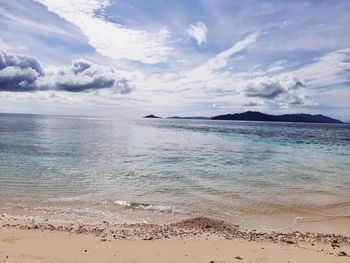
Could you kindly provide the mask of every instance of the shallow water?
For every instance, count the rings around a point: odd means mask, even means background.
[[[262,225],[268,224],[268,217],[291,213],[290,224],[294,224],[296,217],[308,215],[308,220],[328,220],[332,218],[349,218],[350,211],[350,125],[326,124],[280,123],[196,120],[153,120],[149,119],[127,120],[88,117],[0,114],[0,212],[15,211],[20,214],[41,215],[67,220],[72,219],[76,220],[110,218],[117,222],[138,222],[169,221],[192,215],[205,215],[243,222],[252,215],[257,215]]]

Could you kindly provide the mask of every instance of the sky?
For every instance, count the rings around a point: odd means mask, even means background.
[[[322,0],[315,1],[211,0],[182,0],[176,1],[154,0],[0,0],[0,112],[89,115],[128,116],[140,116],[151,114],[162,116],[211,116],[250,110],[274,114],[297,113],[323,114],[346,121],[350,120],[350,1]]]

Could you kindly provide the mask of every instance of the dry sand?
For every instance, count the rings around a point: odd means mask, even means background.
[[[67,224],[45,221],[40,221],[27,218],[17,218],[2,216],[0,220],[0,262],[209,262],[328,262],[350,262],[350,238],[345,236],[295,232],[291,233],[259,233],[242,229],[238,226],[219,221],[206,218],[195,218],[168,225],[111,225],[106,222],[101,225],[89,225]]]

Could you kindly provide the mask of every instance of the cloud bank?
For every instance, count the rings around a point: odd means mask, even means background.
[[[127,74],[112,67],[98,65],[83,59],[74,60],[70,67],[63,67],[53,72],[45,72],[37,59],[27,56],[8,54],[4,52],[0,52],[0,91],[19,92],[27,92],[51,90],[73,92],[81,92],[102,89],[111,89],[113,92],[123,94],[130,93],[134,87],[129,82]]]

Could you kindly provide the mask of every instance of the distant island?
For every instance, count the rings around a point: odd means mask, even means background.
[[[167,119],[181,119],[204,120],[229,120],[252,121],[277,122],[292,122],[315,123],[334,123],[343,124],[342,121],[319,114],[315,115],[302,113],[298,114],[294,114],[272,115],[254,111],[246,111],[248,112],[240,113],[228,114],[211,117],[181,117],[177,116],[167,117]],[[148,115],[143,118],[162,118],[157,116],[153,115]]]
[[[211,119],[210,117],[196,116],[190,117],[192,116],[184,117],[177,116],[173,116],[171,117],[167,117],[167,119],[193,119],[202,120]]]
[[[216,116],[211,118],[213,120],[232,120],[255,121],[259,121],[282,122],[296,122],[317,123],[343,123],[342,121],[332,118],[320,114],[314,115],[301,113],[299,114],[292,114],[274,115],[266,114],[259,112],[252,111],[248,111],[243,113],[228,114]]]
[[[157,116],[150,114],[152,115],[147,115],[142,118],[162,118]]]

